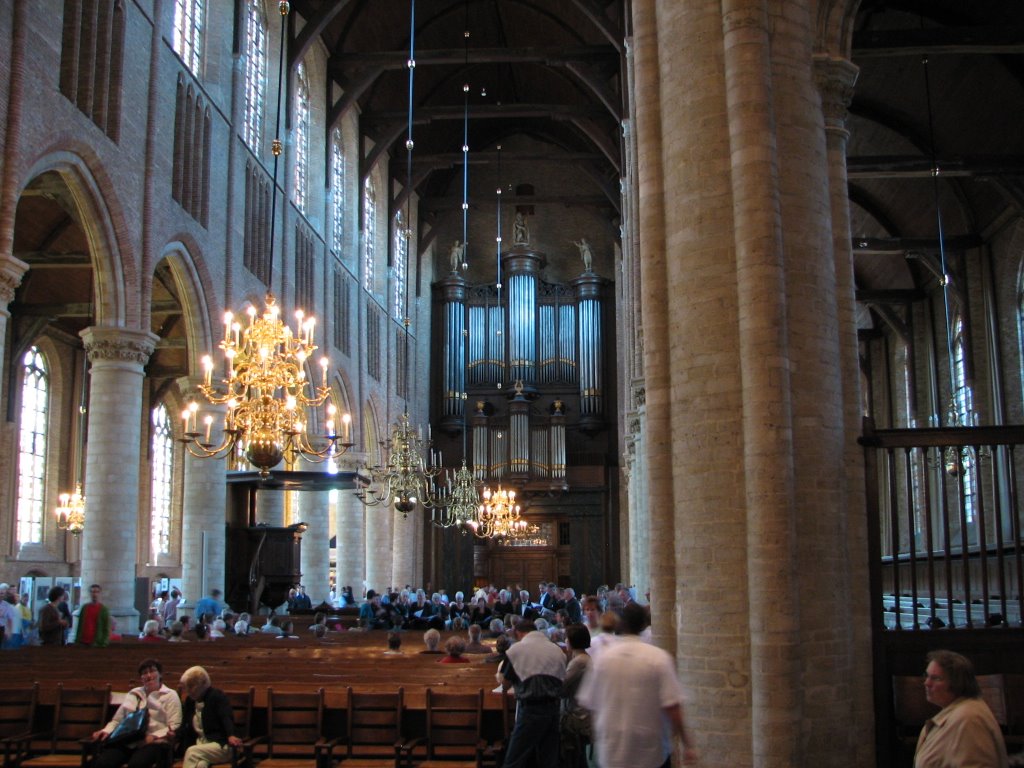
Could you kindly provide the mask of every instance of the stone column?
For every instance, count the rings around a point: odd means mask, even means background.
[[[83,535],[81,576],[84,594],[91,583],[99,583],[103,589],[102,599],[123,632],[135,632],[139,615],[134,606],[138,523],[140,511],[139,486],[143,422],[142,399],[143,370],[159,338],[149,332],[124,328],[92,327],[82,331],[91,376],[88,415],[88,440],[84,490],[88,499],[88,515]]]
[[[330,549],[329,514],[330,504],[330,491],[304,491],[296,493],[297,508],[294,517],[294,522],[304,522],[308,527],[302,538],[300,553],[300,566],[302,573],[302,583],[314,606],[329,599]],[[324,469],[324,465],[318,466],[300,462],[302,468],[308,470]]]
[[[226,519],[227,490],[225,476],[227,468],[226,459],[203,458],[194,456],[184,449],[184,474],[182,524],[182,590],[189,606],[193,606],[214,589],[219,589],[227,597],[224,581],[225,577]],[[200,412],[215,417],[211,429],[210,442],[218,445],[222,437],[223,418],[226,410],[223,406],[212,406],[197,388],[201,378],[179,378],[179,386],[188,402],[194,401],[200,405]]]
[[[430,514],[421,507],[406,516],[394,511],[393,518],[393,551],[391,573],[388,584],[398,590],[407,583],[415,585],[421,583],[421,577],[415,575],[415,567],[418,560],[417,551],[421,536],[424,515]]]
[[[335,508],[337,517],[334,527],[336,534],[336,582],[339,596],[343,586],[352,586],[354,595],[358,598],[363,580],[367,580],[365,560],[367,550],[364,521],[365,507],[356,496],[356,490],[338,490]],[[343,459],[339,466],[348,470],[355,470],[360,462],[345,463]]]
[[[261,488],[257,489],[256,508],[256,522],[273,527],[283,527],[285,523],[285,491]]]
[[[381,505],[366,508],[365,523],[365,556],[366,586],[380,593],[389,586],[392,573],[392,550],[394,545],[393,534],[395,512],[392,505]],[[357,598],[359,585],[354,585]]]
[[[14,298],[15,292],[20,283],[25,272],[29,269],[29,265],[12,256],[0,256],[0,360],[6,359],[6,351],[5,347],[7,323],[10,317],[9,304]]]

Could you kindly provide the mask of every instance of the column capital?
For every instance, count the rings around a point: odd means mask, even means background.
[[[156,347],[159,337],[151,332],[121,327],[92,326],[83,330],[79,334],[84,342],[88,360],[92,364],[100,362],[127,362],[145,366]]]
[[[840,134],[844,140],[849,136],[846,127],[847,111],[852,99],[855,85],[860,69],[848,60],[823,54],[815,54],[814,59],[814,76],[821,98],[826,132]]]
[[[6,312],[8,304],[13,300],[15,291],[20,284],[24,274],[29,268],[28,264],[12,256],[0,257],[0,311]]]

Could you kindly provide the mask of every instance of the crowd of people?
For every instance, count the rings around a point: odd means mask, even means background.
[[[402,654],[403,630],[423,630],[423,653],[444,664],[495,663],[499,689],[517,698],[517,713],[503,768],[594,768],[668,768],[674,751],[683,765],[699,759],[684,716],[684,697],[673,657],[650,643],[649,611],[624,584],[579,597],[572,588],[541,582],[534,598],[524,587],[480,588],[471,595],[408,588],[378,594],[369,588],[358,607],[360,630],[387,630],[385,655]],[[151,657],[139,665],[140,686],[131,690],[108,724],[92,735],[97,749],[95,768],[147,768],[158,763],[170,743],[185,739],[185,768],[201,768],[229,760],[238,743],[226,697],[211,685],[209,676],[201,666],[186,670],[179,683],[187,695],[184,707],[176,691],[163,684],[161,662]],[[1000,727],[981,696],[970,660],[949,650],[929,653],[923,684],[926,698],[940,710],[922,728],[914,760],[914,768],[935,768],[948,765],[982,765],[1000,768],[1010,765]],[[299,585],[289,593],[282,615],[273,611],[258,617],[261,627],[248,612],[232,613],[216,589],[195,604],[194,618],[178,611],[182,597],[176,589],[157,595],[138,641],[145,643],[205,641],[257,633],[296,638],[292,611],[301,616],[313,610],[309,598]],[[73,619],[65,589],[55,585],[33,623],[26,597],[0,583],[0,629],[5,649],[23,644],[31,626],[42,645],[74,643],[100,648],[117,638],[115,623],[103,602],[101,585],[90,585],[89,597]],[[121,728],[140,707],[149,710],[143,733],[124,739]],[[307,631],[322,639],[341,626],[329,623],[327,610],[317,611]],[[343,600],[354,603],[349,587]],[[442,630],[450,634],[442,644]]]

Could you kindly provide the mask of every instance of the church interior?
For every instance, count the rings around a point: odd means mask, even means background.
[[[68,585],[76,605],[95,582],[120,626],[135,628],[159,585],[175,585],[190,602],[218,589],[231,606],[275,606],[300,581],[315,604],[342,590],[464,590],[555,582],[585,595],[620,582],[651,607],[653,640],[676,657],[690,724],[707,766],[904,766],[901,680],[920,677],[926,651],[945,647],[968,654],[987,680],[1007,738],[1024,744],[1023,539],[1024,349],[1024,5],[1013,0],[6,0],[0,11],[0,580],[44,599],[48,585]]]

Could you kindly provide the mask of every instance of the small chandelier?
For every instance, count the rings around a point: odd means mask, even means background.
[[[59,504],[56,509],[57,526],[59,530],[65,530],[76,536],[80,535],[84,529],[85,521],[85,508],[86,500],[81,491],[81,483],[76,483],[75,493],[60,493],[59,498]]]
[[[472,528],[477,519],[477,513],[479,506],[479,499],[477,483],[468,467],[464,456],[461,467],[455,474],[453,483],[451,477],[448,478],[447,486],[442,489],[441,501],[443,508],[439,510],[433,521],[435,525],[446,528],[456,526],[463,527],[463,533]]]
[[[521,522],[525,525],[525,521],[521,521],[520,506],[515,502],[516,492],[499,487],[494,493],[486,486],[483,492],[483,502],[478,506],[476,519],[469,522],[469,526],[475,535],[481,538],[502,538],[511,535],[515,530],[517,524]]]
[[[418,502],[428,509],[442,506],[443,502],[435,487],[435,479],[442,471],[440,454],[430,450],[430,463],[424,461],[423,454],[430,446],[430,439],[424,440],[420,431],[411,429],[408,412],[404,412],[393,426],[390,440],[381,443],[382,454],[376,465],[363,467],[365,487],[355,494],[367,506],[392,505],[405,516],[414,510]]]
[[[313,334],[316,320],[297,310],[295,331],[282,323],[273,294],[267,294],[265,312],[261,316],[253,306],[248,309],[248,326],[243,328],[230,311],[224,317],[224,337],[219,346],[224,352],[227,375],[221,382],[223,389],[213,384],[214,363],[209,355],[202,357],[206,380],[198,387],[211,404],[227,406],[222,439],[218,444],[211,443],[212,415],[204,416],[205,431],[200,432],[197,423],[198,403],[192,402],[183,412],[184,436],[181,440],[193,455],[202,458],[243,457],[266,478],[272,468],[286,458],[289,464],[300,458],[317,463],[342,454],[352,447],[349,414],[342,416],[342,432],[336,432],[336,407],[330,402],[326,409],[325,432],[314,445],[306,434],[306,408],[320,407],[331,393],[327,382],[328,358],[321,358],[322,382],[314,387],[306,377],[305,364],[316,348]]]
[[[506,536],[497,538],[496,543],[501,546],[540,546],[547,543],[545,538],[540,535],[540,526],[533,523],[529,523],[525,520],[520,520],[513,524],[514,530]]]

